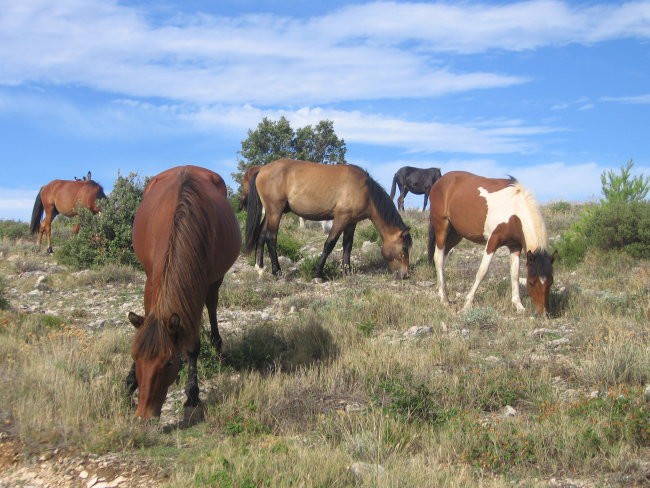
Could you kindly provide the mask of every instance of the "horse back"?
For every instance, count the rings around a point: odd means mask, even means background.
[[[482,243],[486,241],[486,234],[490,234],[492,230],[486,223],[488,216],[488,204],[484,194],[493,194],[511,185],[512,179],[496,179],[488,178],[461,171],[453,171],[445,174],[432,186],[430,193],[430,211],[432,219],[446,219],[461,236],[477,243]]]
[[[94,212],[98,211],[95,205],[98,193],[104,194],[100,185],[93,181],[54,180],[42,187],[40,194],[45,207],[54,206],[59,213],[68,217],[72,217],[77,214],[75,210],[78,205],[86,207]]]
[[[272,162],[262,167],[257,175],[256,186],[265,208],[281,211],[288,205],[291,211],[302,217],[316,220],[333,218],[337,212],[348,212],[357,217],[356,213],[366,211],[368,199],[366,184],[368,176],[364,171],[354,165],[328,165],[311,162],[285,159]]]
[[[142,202],[136,214],[133,226],[133,245],[135,253],[149,277],[155,280],[162,272],[171,240],[175,215],[178,210],[183,178],[191,178],[200,194],[200,201],[187,202],[187,212],[183,215],[184,219],[203,215],[202,224],[205,228],[196,229],[193,235],[197,239],[202,239],[210,243],[210,251],[196,258],[201,260],[207,271],[208,280],[212,282],[222,277],[238,257],[241,241],[241,236],[238,223],[228,200],[225,184],[219,175],[207,169],[194,166],[182,166],[167,170],[151,179],[145,190]]]

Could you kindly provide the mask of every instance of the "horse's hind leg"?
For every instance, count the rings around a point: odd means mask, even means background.
[[[406,185],[405,185],[401,187],[400,188],[400,195],[397,200],[398,204],[398,210],[400,210],[404,211],[404,200],[408,192]]]
[[[424,211],[425,213],[428,200],[429,192],[430,192],[430,188],[426,190],[425,191],[424,196],[423,209],[423,213]]]
[[[40,246],[43,233],[45,233],[47,240],[48,245],[47,249],[47,253],[53,253],[53,249],[51,243],[51,225],[53,220],[58,214],[58,212],[54,206],[49,206],[45,208],[45,218],[41,224],[39,231],[38,245]]]
[[[465,303],[462,310],[466,311],[470,309],[477,289],[481,282],[485,276],[489,268],[492,259],[494,255],[494,252],[488,252],[487,245],[480,265],[476,275],[475,281],[466,298]]]
[[[351,272],[350,260],[354,234],[356,227],[356,223],[352,223],[345,228],[343,232],[343,271],[345,275]]]
[[[219,289],[223,281],[223,278],[209,286],[208,292],[206,298],[205,303],[208,313],[209,320],[211,328],[211,343],[219,355],[221,354],[222,346],[222,339],[219,333],[217,315],[217,309]]]
[[[277,216],[268,214],[265,229],[265,239],[268,249],[272,267],[272,274],[276,275],[282,272],[281,271],[277,254],[277,235],[282,214],[278,212]]]

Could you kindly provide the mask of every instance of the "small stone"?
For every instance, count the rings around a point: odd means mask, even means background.
[[[646,384],[644,389],[643,396],[646,401],[650,401],[650,384]]]
[[[432,334],[433,328],[430,326],[413,326],[403,333],[403,337],[420,337]]]
[[[83,479],[87,479],[89,475],[89,474],[86,470],[82,470],[79,474],[79,477]]]
[[[512,417],[516,416],[518,412],[514,408],[509,405],[506,405],[503,410],[502,413],[504,417]]]
[[[94,486],[98,482],[98,478],[97,476],[93,476],[86,484],[87,488],[90,488]]]
[[[110,484],[116,487],[125,482],[129,480],[123,476],[119,476],[113,480]]]
[[[554,340],[553,340],[548,343],[550,347],[558,347],[570,343],[570,340],[567,338],[562,338]]]
[[[591,392],[589,396],[590,396],[591,399],[595,399],[599,398],[600,394],[601,393],[597,390],[595,390]]]

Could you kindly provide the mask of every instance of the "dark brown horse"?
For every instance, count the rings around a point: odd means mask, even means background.
[[[219,335],[216,310],[219,288],[226,273],[238,256],[241,243],[241,236],[237,220],[227,199],[225,183],[219,175],[207,169],[194,166],[183,166],[164,171],[149,181],[133,224],[133,248],[147,275],[144,293],[144,317],[129,312],[129,320],[137,329],[132,346],[133,366],[126,381],[131,393],[140,388],[136,416],[144,418],[159,416],[169,387],[176,378],[179,370],[181,357],[186,357],[188,362],[187,400],[185,407],[196,407],[199,403],[199,392],[196,367],[200,348],[200,335],[202,308],[207,307],[211,329],[211,342],[220,351],[222,341]]]
[[[477,288],[486,274],[495,251],[502,246],[507,246],[510,251],[511,262],[510,267],[512,294],[512,302],[518,311],[524,311],[519,292],[519,259],[521,250],[526,250],[527,290],[538,313],[548,314],[550,289],[553,282],[553,264],[556,254],[549,256],[547,249],[547,232],[540,210],[533,196],[514,179],[491,179],[460,171],[445,173],[430,191],[429,262],[435,260],[440,300],[445,304],[449,303],[446,291],[443,268],[445,259],[450,250],[464,238],[478,244],[485,244],[485,251],[474,284],[466,298],[463,310],[470,309]]]
[[[76,216],[76,209],[80,206],[90,209],[94,213],[98,213],[100,209],[97,205],[97,199],[106,198],[102,186],[90,179],[90,171],[87,180],[54,180],[41,188],[36,198],[32,215],[30,229],[33,235],[38,231],[38,243],[40,247],[43,234],[47,237],[48,244],[47,253],[53,252],[51,242],[51,223],[58,213],[70,218]],[[79,222],[73,227],[73,234],[77,234],[79,230]],[[41,221],[44,212],[46,217]]]
[[[333,219],[332,226],[316,268],[315,277],[322,279],[325,262],[343,232],[343,259],[344,271],[349,269],[353,237],[357,222],[369,218],[378,230],[383,240],[381,252],[389,267],[400,278],[408,277],[409,251],[412,242],[409,230],[385,190],[363,170],[353,165],[328,165],[296,160],[281,159],[263,166],[251,181],[248,198],[246,228],[246,252],[256,249],[256,266],[263,268],[263,248],[267,245],[274,275],[280,272],[276,249],[277,234],[282,214],[288,210],[308,220],[320,220]]]
[[[423,169],[406,166],[401,168],[395,173],[392,184],[390,196],[391,200],[395,197],[396,186],[399,187],[400,193],[397,201],[399,210],[404,210],[404,199],[409,191],[417,195],[424,195],[423,211],[425,211],[430,191],[432,186],[441,176],[441,172],[439,168],[433,168]]]

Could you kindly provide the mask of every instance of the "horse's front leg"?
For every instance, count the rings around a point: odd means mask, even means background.
[[[128,394],[130,399],[138,387],[135,368],[135,362],[133,362],[129,372],[126,378],[126,383]],[[132,406],[134,406],[134,404],[132,400]]]
[[[517,251],[511,251],[510,256],[510,268],[511,282],[512,298],[511,300],[517,311],[518,312],[523,312],[525,309],[522,303],[520,298],[519,281],[520,251],[516,250]]]
[[[197,340],[192,350],[188,352],[188,378],[185,390],[187,399],[183,407],[194,407],[198,406],[200,402],[199,395],[199,390],[197,374],[197,362],[200,350],[200,340]]]
[[[323,251],[320,257],[316,267],[315,274],[315,278],[321,280],[323,279],[323,272],[325,264],[327,258],[331,253],[335,246],[342,231],[339,224],[335,220],[324,244]]]
[[[430,188],[427,190],[425,190],[424,196],[423,209],[423,213],[424,211],[425,213],[428,200],[429,192],[430,192]]]

